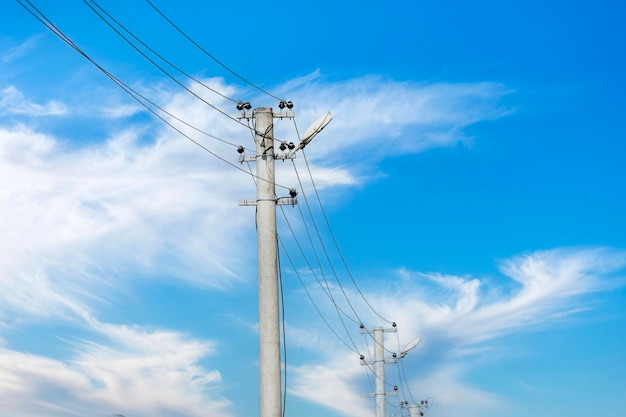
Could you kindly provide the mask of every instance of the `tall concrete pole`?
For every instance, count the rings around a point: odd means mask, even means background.
[[[376,414],[375,412],[376,417],[386,417],[386,403],[385,380],[385,369],[384,346],[384,330],[381,326],[374,328],[374,344],[375,342],[374,353],[375,369],[376,381],[375,385],[376,389],[375,396]]]
[[[396,323],[394,322],[391,328],[376,327],[371,331],[361,327],[361,334],[374,334],[374,361],[366,361],[362,355],[360,364],[373,366],[376,380],[374,393],[365,393],[364,396],[374,396],[376,408],[375,413],[375,417],[386,417],[386,396],[397,396],[397,386],[394,386],[394,392],[385,392],[385,363],[394,363],[398,360],[395,353],[391,359],[385,359],[384,355],[385,351],[384,346],[384,332],[397,332]]]
[[[259,322],[259,357],[260,379],[260,417],[282,417],[281,385],[278,275],[277,247],[276,212],[277,200],[275,190],[273,125],[273,112],[271,108],[255,108],[256,130],[255,134],[257,169],[257,191],[256,212],[258,247]]]

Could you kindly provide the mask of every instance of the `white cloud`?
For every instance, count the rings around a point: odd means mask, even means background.
[[[157,415],[186,416],[203,416],[209,413],[213,416],[228,416],[229,401],[222,397],[217,388],[221,378],[219,371],[209,371],[198,365],[198,361],[214,352],[211,343],[190,339],[176,332],[99,323],[91,318],[90,323],[93,330],[106,338],[103,342],[84,341],[74,342],[76,356],[64,361],[0,348],[0,401],[3,405],[3,414],[15,417],[108,415],[118,413],[140,417]]]
[[[31,37],[20,44],[9,48],[5,51],[0,54],[0,64],[6,64],[11,63],[27,55],[30,51],[34,49],[42,36],[40,35]]]
[[[285,93],[291,94],[295,103],[303,102],[316,104],[297,111],[301,132],[322,113],[330,109],[334,116],[333,121],[307,151],[316,158],[336,160],[350,152],[376,160],[387,156],[421,151],[434,147],[449,146],[468,139],[463,129],[477,122],[495,119],[511,112],[500,101],[510,92],[502,85],[488,82],[465,84],[400,82],[374,76],[368,76],[339,82],[329,83],[315,73],[301,83],[293,83],[293,90]]]
[[[64,115],[67,111],[66,106],[62,103],[54,100],[50,101],[45,104],[40,104],[29,101],[24,97],[23,93],[13,86],[10,86],[3,89],[0,93],[0,114],[15,114],[33,116],[52,116]]]
[[[364,377],[363,371],[357,367],[346,368],[346,363],[355,363],[354,358],[344,354],[330,355],[330,361],[315,365],[304,365],[290,368],[294,381],[292,387],[288,393],[299,397],[308,401],[322,405],[348,416],[369,415],[371,411],[361,397],[359,392],[354,389],[359,385],[358,380]]]

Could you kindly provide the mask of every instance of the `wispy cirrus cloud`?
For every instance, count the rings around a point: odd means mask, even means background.
[[[57,116],[66,114],[67,110],[66,105],[58,101],[52,100],[44,104],[35,103],[26,99],[22,92],[13,86],[9,86],[0,91],[0,114],[13,114],[31,116]]]
[[[137,416],[168,415],[202,416],[208,413],[215,416],[229,417],[230,402],[222,396],[217,388],[221,380],[220,371],[204,369],[197,362],[215,353],[211,342],[195,340],[175,331],[100,323],[93,319],[87,319],[88,327],[100,341],[81,340],[70,342],[75,355],[66,361],[0,348],[0,393],[4,411],[15,417],[38,416],[54,417],[59,416],[107,415],[115,413]]]
[[[424,83],[395,81],[376,76],[368,76],[330,83],[320,74],[316,73],[290,83],[284,94],[288,94],[297,103],[301,101],[315,104],[304,109],[299,109],[297,116],[304,128],[327,110],[331,110],[335,117],[323,139],[309,150],[314,157],[338,160],[338,156],[349,152],[368,155],[368,159],[380,159],[393,155],[419,152],[430,148],[450,146],[470,139],[465,130],[474,123],[496,119],[510,114],[512,110],[504,103],[504,99],[512,92],[503,85],[489,82],[475,83]]]
[[[382,316],[396,319],[402,332],[398,347],[394,342],[392,350],[400,349],[416,336],[421,336],[423,343],[412,356],[419,355],[419,377],[409,379],[411,391],[418,396],[436,396],[437,414],[445,417],[457,415],[460,411],[478,414],[488,409],[496,409],[503,404],[496,395],[476,388],[463,381],[463,375],[470,370],[466,361],[463,366],[458,360],[493,348],[500,338],[518,333],[546,330],[592,307],[584,302],[590,294],[623,286],[626,266],[626,252],[604,248],[562,248],[521,255],[501,262],[500,270],[509,281],[498,284],[470,276],[448,276],[435,273],[421,273],[402,270],[397,271],[400,285],[395,291],[381,291],[368,297],[381,307]],[[363,415],[358,410],[342,407],[340,399],[348,395],[354,396],[358,389],[367,390],[355,368],[354,354],[336,361],[336,351],[343,349],[338,345],[328,348],[315,358],[332,357],[318,365],[302,364],[293,371],[296,376],[294,394],[339,411],[346,415]],[[336,380],[332,387],[319,383],[317,375],[325,375],[324,380]],[[316,386],[314,397],[306,394]],[[357,301],[358,293],[350,297]]]
[[[28,55],[37,45],[42,36],[43,35],[37,35],[29,38],[19,44],[9,48],[0,54],[0,64],[6,64],[11,63],[23,57]]]

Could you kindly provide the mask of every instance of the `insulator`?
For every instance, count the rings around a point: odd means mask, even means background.
[[[365,359],[364,355],[361,354],[360,356],[360,360],[364,360]]]
[[[398,355],[394,352],[392,355],[393,358],[396,358],[397,356]]]
[[[282,151],[285,151],[287,148],[287,146],[285,142],[281,142],[280,147],[279,145],[279,149]]]
[[[398,391],[398,386],[396,385],[394,385],[393,389],[394,391]]]
[[[287,101],[286,105],[288,109],[292,109],[294,105],[293,104],[291,101]]]
[[[396,322],[393,322],[392,324],[392,328],[393,326],[394,328],[397,326]]]
[[[289,193],[292,198],[295,198],[297,195],[298,194],[296,189],[294,188],[290,188]]]
[[[237,149],[237,152],[241,154],[244,153],[245,150],[243,146],[239,146]]]
[[[421,405],[424,405],[425,403],[425,402],[423,399],[421,402]]]
[[[290,150],[293,150],[295,148],[295,144],[293,142],[289,142],[288,145],[287,145]]]
[[[361,323],[359,326],[362,330],[365,326],[364,325],[364,324]]]
[[[278,106],[281,110],[285,108],[286,107],[286,103],[285,100],[281,100]]]
[[[245,104],[244,102],[244,107],[246,110],[250,110],[252,107],[250,103],[251,102],[246,102]]]
[[[244,109],[244,105],[245,106],[243,102],[239,101],[236,106],[237,110],[241,110],[240,111]]]

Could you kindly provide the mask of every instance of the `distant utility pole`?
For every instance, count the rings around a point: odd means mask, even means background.
[[[409,413],[409,417],[420,417],[424,416],[424,411],[428,410],[431,404],[429,399],[421,400],[420,404],[408,404],[408,401],[401,403],[401,407],[408,409]]]
[[[327,125],[332,118],[329,113],[316,121],[307,131],[297,147],[291,142],[282,142],[278,148],[284,153],[276,154],[274,145],[273,118],[294,118],[293,103],[282,101],[279,105],[281,111],[275,114],[271,108],[258,108],[250,112],[251,107],[249,103],[240,103],[237,107],[241,112],[238,118],[254,119],[256,148],[254,157],[245,157],[243,147],[239,148],[239,162],[256,162],[256,181],[257,191],[256,200],[243,200],[239,204],[245,206],[256,206],[256,217],[258,249],[259,329],[260,417],[282,417],[279,309],[276,210],[276,205],[297,205],[295,189],[289,190],[290,197],[276,197],[274,159],[293,159],[297,150],[303,149],[317,133]]]
[[[375,397],[376,411],[375,417],[386,417],[386,396],[397,396],[397,386],[394,386],[394,392],[385,392],[385,364],[398,362],[397,355],[393,353],[393,358],[389,359],[385,359],[384,354],[384,332],[397,332],[396,324],[393,322],[393,327],[389,328],[377,327],[370,331],[361,327],[361,334],[374,334],[374,360],[366,360],[362,355],[361,360],[362,365],[374,366],[375,380],[375,385],[376,391],[373,393],[366,393],[362,395]]]

